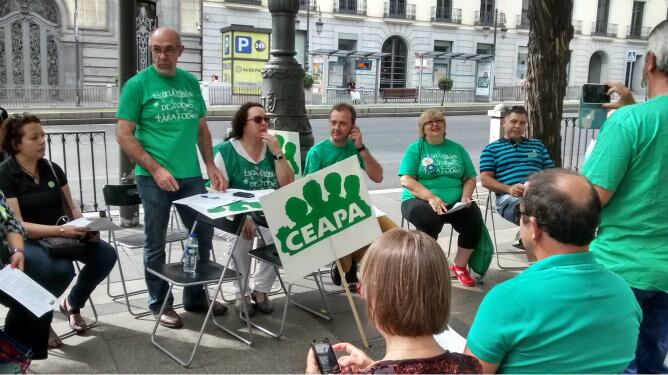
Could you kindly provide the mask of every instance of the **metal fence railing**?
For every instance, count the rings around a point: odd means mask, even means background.
[[[118,91],[117,87],[110,85],[105,86],[85,86],[79,89],[72,87],[17,86],[4,87],[0,88],[0,102],[6,108],[64,108],[77,107],[100,108],[111,108],[116,107],[118,100]]]
[[[562,142],[562,167],[572,169],[578,172],[584,163],[584,158],[587,147],[598,135],[599,129],[583,129],[578,126],[578,117],[564,117],[562,120],[561,132]]]
[[[519,86],[495,86],[493,92],[492,101],[502,102],[505,101],[524,101],[526,98],[527,91],[525,87]],[[581,93],[581,86],[567,86],[564,100],[579,100]]]
[[[102,188],[109,183],[109,171],[107,139],[105,131],[64,131],[60,132],[46,132],[47,149],[46,157],[60,166],[64,171],[68,179],[68,184],[73,198],[82,212],[89,212],[98,211],[104,208],[104,201],[102,193]]]

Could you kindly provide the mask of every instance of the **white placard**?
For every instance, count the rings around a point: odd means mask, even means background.
[[[197,194],[192,196],[174,201],[174,203],[185,205],[193,209],[214,220],[221,218],[249,212],[263,210],[259,202],[259,198],[274,191],[273,189],[255,190],[229,189],[225,192],[218,192],[209,188],[208,194]],[[238,192],[252,194],[250,198],[236,196],[233,194]],[[215,196],[220,199],[210,198]],[[206,198],[202,196],[206,195]]]
[[[300,141],[298,132],[294,132],[278,130],[268,130],[268,133],[277,137],[278,141],[281,146],[281,150],[293,170],[296,179],[302,178],[301,162]]]
[[[370,243],[380,236],[381,232],[362,173],[357,156],[353,156],[345,160],[302,178],[260,199],[261,203],[277,248],[278,253],[286,273],[285,278],[286,282],[295,282],[322,266],[357,250]]]

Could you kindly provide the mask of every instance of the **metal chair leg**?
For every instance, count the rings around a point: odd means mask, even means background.
[[[314,310],[302,304],[297,302],[294,300],[290,300],[291,303],[300,308],[310,313],[328,321],[332,321],[332,316],[330,308],[326,298],[325,292],[322,287],[321,283],[319,282],[318,277],[315,272],[309,275],[313,277],[320,294],[322,301],[326,311],[326,315],[320,312]],[[290,294],[292,285],[291,283],[288,287],[288,295]]]

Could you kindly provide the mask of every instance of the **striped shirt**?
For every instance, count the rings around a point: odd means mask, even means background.
[[[488,145],[483,149],[480,160],[480,172],[494,172],[494,178],[500,182],[508,185],[512,185],[525,182],[530,174],[555,166],[554,165],[547,150],[540,140],[534,139],[522,138],[522,142],[516,143],[509,139],[502,138]],[[498,197],[504,194],[497,194]]]

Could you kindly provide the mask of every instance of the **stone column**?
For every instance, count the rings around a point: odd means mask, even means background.
[[[271,119],[271,129],[299,132],[303,164],[306,153],[314,141],[310,124],[307,116],[305,104],[305,97],[303,85],[305,73],[294,57],[296,53],[295,48],[295,17],[299,9],[299,2],[295,0],[268,0],[268,7],[272,15],[272,27],[270,53],[270,58],[262,71],[263,85],[262,101]]]

